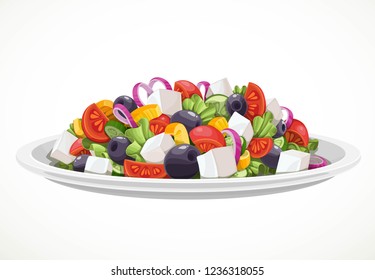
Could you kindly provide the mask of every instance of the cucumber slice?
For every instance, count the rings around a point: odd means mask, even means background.
[[[226,118],[228,120],[230,117],[226,109],[226,102],[228,98],[227,96],[220,94],[215,94],[206,99],[205,103],[207,106],[215,108],[215,116],[222,116]]]
[[[247,177],[247,173],[248,173],[246,169],[239,171],[238,170],[237,172],[230,177],[234,178],[242,178]]]
[[[245,138],[241,136],[240,135],[241,143],[241,155],[245,152],[247,148],[247,144]],[[227,137],[229,136],[225,137],[226,146],[231,146],[233,145],[233,141],[232,137]]]
[[[105,132],[111,139],[115,137],[121,136],[123,137],[126,135],[124,134],[126,129],[124,125],[121,122],[113,120],[109,120],[111,121],[108,121],[104,128]]]
[[[274,144],[279,147],[280,147],[282,151],[283,151],[287,150],[288,144],[284,136],[280,136],[282,137],[276,138],[274,140]]]

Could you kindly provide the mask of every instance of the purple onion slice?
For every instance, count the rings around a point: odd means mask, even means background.
[[[241,143],[241,139],[239,135],[235,130],[228,128],[221,130],[222,134],[226,134],[232,138],[235,155],[236,164],[237,164],[240,158],[241,154],[241,150],[242,146]]]
[[[283,114],[283,118],[281,119],[283,119],[285,123],[287,128],[289,128],[293,120],[293,114],[291,110],[286,107],[281,106],[280,108],[281,108]]]
[[[326,166],[328,165],[328,161],[324,158],[320,156],[316,155],[311,155],[308,169],[314,169]]]
[[[137,83],[133,88],[132,94],[133,92],[133,98],[138,107],[144,106],[144,104],[141,100],[139,96],[139,88],[143,88],[146,92],[148,97],[152,94],[153,90],[152,89],[149,85],[146,84],[141,82],[142,83]]]
[[[201,82],[197,83],[197,86],[198,88],[201,92],[203,97],[204,97],[204,101],[206,99],[206,95],[208,91],[210,84],[209,82],[205,81],[199,81]],[[204,88],[204,92],[201,91],[201,90],[201,86],[205,87]]]
[[[151,88],[151,90],[156,82],[160,82],[164,85],[167,90],[172,90],[172,88],[169,82],[163,78],[159,77],[155,77],[151,79],[148,85]]]
[[[127,108],[121,104],[116,104],[113,109],[113,113],[116,118],[121,122],[129,126],[133,128],[139,127],[138,126],[131,115],[131,114]]]

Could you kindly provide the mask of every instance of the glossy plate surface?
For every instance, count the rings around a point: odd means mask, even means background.
[[[360,161],[360,152],[354,146],[338,140],[316,135],[311,136],[320,140],[318,154],[324,157],[332,163],[328,166],[316,169],[292,173],[265,176],[242,178],[208,179],[185,179],[181,180],[175,179],[148,179],[110,176],[90,174],[61,169],[54,166],[55,162],[48,156],[58,136],[44,138],[26,145],[19,149],[17,153],[17,160],[23,167],[50,180],[63,185],[83,190],[115,195],[119,195],[136,197],[161,198],[195,199],[240,197],[269,194],[294,190],[314,185],[327,180],[355,166]]]

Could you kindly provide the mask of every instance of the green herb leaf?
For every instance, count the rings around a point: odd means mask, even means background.
[[[240,88],[237,84],[234,88],[233,93],[236,94],[244,95],[246,91],[247,87],[245,85]]]

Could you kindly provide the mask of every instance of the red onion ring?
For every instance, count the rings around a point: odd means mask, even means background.
[[[233,144],[235,155],[236,164],[238,164],[239,158],[240,160],[241,152],[241,140],[239,135],[235,130],[229,128],[225,129],[224,129],[221,131],[223,135],[225,133],[227,134],[232,138],[233,142]]]
[[[280,106],[282,107],[280,107],[283,113],[283,118],[282,118],[285,122],[287,128],[289,128],[293,120],[293,114],[291,110],[286,107]]]
[[[148,85],[151,88],[151,90],[156,82],[160,82],[164,85],[167,90],[172,90],[172,88],[169,82],[163,78],[159,77],[155,77],[151,79]]]
[[[144,89],[146,91],[147,95],[147,97],[149,97],[153,91],[151,87],[148,85],[144,83],[140,82],[141,83],[137,83],[133,88],[133,92],[132,90],[133,96],[133,98],[138,107],[144,106],[144,104],[141,100],[139,96],[139,89],[140,87]]]
[[[203,94],[201,95],[204,97],[204,101],[206,99],[206,95],[208,91],[210,84],[210,83],[206,81],[202,81],[198,83],[197,83],[196,87],[197,86],[199,90],[201,90],[201,86],[204,86],[205,90]]]
[[[131,125],[129,126],[133,128],[139,127],[138,126],[131,115],[131,114],[127,108],[124,105],[120,104],[116,104],[113,109],[113,113],[116,118],[121,122],[127,125]]]
[[[310,157],[310,161],[308,169],[313,169],[322,167],[328,165],[328,161],[324,158],[320,156],[316,155],[311,155]]]

